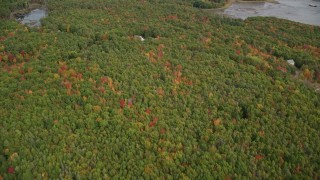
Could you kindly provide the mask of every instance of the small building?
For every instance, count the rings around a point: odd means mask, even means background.
[[[292,59],[288,60],[287,59],[287,63],[293,66],[295,65],[295,61]]]

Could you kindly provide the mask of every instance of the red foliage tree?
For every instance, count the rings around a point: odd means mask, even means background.
[[[126,103],[124,99],[121,99],[119,102],[121,109],[123,109],[124,108]]]

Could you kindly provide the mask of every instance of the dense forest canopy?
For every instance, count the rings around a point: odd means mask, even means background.
[[[1,11],[0,30],[0,179],[57,179],[85,178],[96,179],[123,178],[196,179],[277,178],[318,179],[320,174],[320,95],[311,85],[320,81],[320,28],[275,18],[255,17],[244,21],[209,14],[193,6],[193,1],[183,0],[51,0],[46,4],[50,15],[42,20],[42,28],[30,28],[7,18],[12,11],[28,5],[29,1],[3,0],[11,10]],[[287,63],[287,59],[294,59],[296,63],[293,67]]]

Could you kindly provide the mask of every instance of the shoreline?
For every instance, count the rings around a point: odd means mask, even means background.
[[[265,0],[263,1],[259,0],[255,1],[241,0],[226,0],[226,5],[220,8],[212,9],[214,8],[208,9],[200,9],[204,12],[207,13],[221,16],[231,18],[241,19],[244,20],[249,17],[264,16],[270,17],[271,16],[292,21],[315,26],[320,26],[320,20],[317,16],[319,8],[308,7],[308,0],[295,1],[295,3],[291,4],[286,1],[274,0]],[[316,4],[320,7],[320,1]]]
[[[232,4],[237,2],[240,3],[259,3],[263,2],[274,3],[278,3],[277,0],[259,0],[255,1],[245,0],[227,0],[226,4],[223,7],[210,9],[202,9],[205,10],[211,10],[209,11],[216,10],[222,10],[226,9],[232,5]]]
[[[9,19],[16,19],[17,17],[17,15],[24,16],[32,11],[36,9],[42,9],[46,8],[46,3],[42,4],[38,3],[33,3],[31,4],[26,8],[14,11],[10,13]]]

